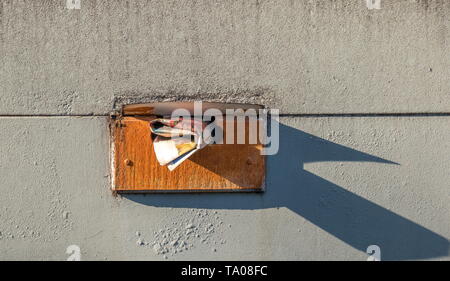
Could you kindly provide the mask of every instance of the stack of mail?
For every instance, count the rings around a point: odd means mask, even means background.
[[[208,123],[195,119],[185,119],[181,118],[176,120],[170,119],[162,119],[155,119],[150,122],[150,129],[154,138],[153,143],[155,154],[160,165],[166,165],[171,172],[184,161],[197,151],[206,146],[209,143],[203,139],[203,131]]]

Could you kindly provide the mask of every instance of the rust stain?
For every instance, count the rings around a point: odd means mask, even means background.
[[[115,165],[113,173],[114,181],[114,190],[118,192],[191,191],[234,191],[245,190],[262,191],[265,173],[265,156],[260,154],[262,144],[223,144],[207,146],[193,155],[173,171],[169,171],[167,167],[158,165],[154,151],[148,122],[156,117],[151,116],[145,117],[122,117],[116,120],[113,132],[114,144],[114,160]]]

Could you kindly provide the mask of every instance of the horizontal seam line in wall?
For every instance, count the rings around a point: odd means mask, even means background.
[[[76,115],[60,115],[54,114],[56,115],[48,114],[37,114],[33,115],[23,114],[13,114],[15,115],[9,114],[5,115],[0,114],[0,118],[18,118],[16,117],[23,118],[50,118],[55,117],[53,118],[70,117],[108,117],[111,115],[95,114],[90,114],[82,115],[84,114]]]
[[[443,112],[441,113],[328,113],[296,114],[286,113],[288,114],[279,114],[280,117],[306,117],[304,118],[312,117],[310,118],[321,117],[434,117],[443,116],[450,117],[450,113]]]
[[[441,116],[450,117],[450,112],[440,112],[438,113],[282,113],[278,115],[281,117],[303,117],[307,118],[309,117],[313,118],[318,117],[436,117]],[[11,118],[18,117],[29,118],[52,117],[58,118],[59,117],[109,117],[109,114],[82,114],[72,115],[50,114],[0,114],[0,118]]]

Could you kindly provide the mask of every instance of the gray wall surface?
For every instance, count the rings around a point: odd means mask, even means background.
[[[450,2],[442,0],[381,1],[381,9],[367,9],[365,0],[255,1],[131,1],[81,0],[81,10],[68,10],[64,1],[0,0],[0,232],[0,260],[66,260],[68,245],[79,245],[82,260],[175,260],[179,259],[198,260],[367,260],[367,246],[379,245],[382,260],[449,259],[450,226],[450,47]],[[268,159],[265,194],[165,194],[112,196],[110,179],[108,113],[126,103],[168,100],[193,100],[259,103],[280,110],[280,151]]]

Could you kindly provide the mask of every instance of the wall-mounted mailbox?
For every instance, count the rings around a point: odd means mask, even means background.
[[[135,104],[123,106],[122,111],[118,116],[114,116],[111,121],[112,151],[112,187],[115,192],[202,192],[211,191],[215,192],[224,191],[263,191],[265,179],[265,156],[260,153],[263,147],[260,141],[251,143],[249,139],[250,126],[248,126],[248,119],[245,119],[245,143],[237,143],[211,144],[198,151],[172,171],[158,163],[153,146],[153,138],[150,129],[150,121],[158,118],[170,116],[175,109],[186,109],[193,117],[198,113],[193,102],[170,102],[164,103]],[[260,110],[263,106],[243,104],[209,103],[203,102],[201,114],[210,109],[217,109],[225,115],[227,109],[241,109],[248,112],[248,109]],[[227,122],[235,122],[233,136],[237,136],[238,123],[244,119],[228,119],[224,117],[222,127],[225,140],[227,133]],[[258,126],[258,131],[262,128]]]

